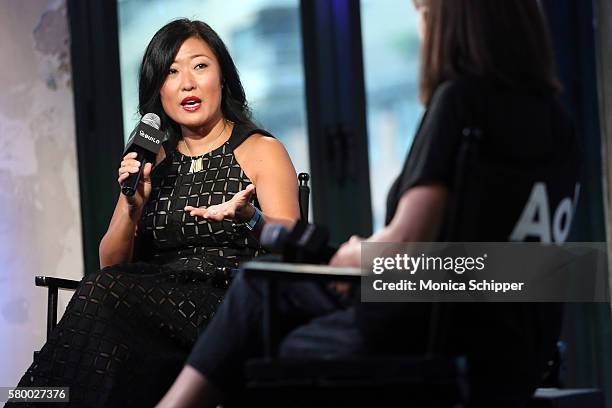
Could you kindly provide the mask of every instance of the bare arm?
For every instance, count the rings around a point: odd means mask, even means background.
[[[133,259],[134,241],[137,225],[141,217],[144,206],[148,199],[151,189],[150,175],[152,168],[152,164],[146,164],[143,170],[142,179],[134,196],[129,198],[120,193],[117,202],[116,206],[107,231],[101,241],[99,248],[100,266],[101,268],[123,262],[129,262]],[[132,173],[138,170],[131,155],[127,154],[120,166],[118,182],[120,184]],[[162,147],[156,160],[156,164],[162,161],[165,155]]]
[[[142,209],[135,208],[129,205],[124,195],[120,193],[112,218],[107,231],[101,241],[99,247],[100,267],[102,268],[119,263],[131,261],[133,255],[134,239],[136,231],[136,227],[142,213]]]
[[[256,187],[257,196],[264,216],[265,222],[282,224],[289,228],[299,219],[298,184],[296,172],[289,156],[282,143],[275,139],[259,135],[255,135],[246,141],[250,144],[244,146],[250,150],[243,152],[237,152],[237,160],[244,158],[243,168]]]
[[[448,196],[448,189],[441,184],[426,184],[411,188],[404,193],[400,199],[394,217],[387,226],[367,239],[366,242],[429,242],[436,238],[440,228]],[[331,260],[329,265],[336,266],[350,266],[359,267],[361,263],[361,239],[354,237],[343,244]]]
[[[395,214],[389,225],[369,238],[368,242],[428,242],[436,239],[441,225],[448,194],[447,188],[440,184],[425,184],[408,189],[401,197]]]
[[[253,135],[235,150],[236,159],[255,186],[258,199],[261,206],[264,220],[259,223],[259,228],[252,232],[257,238],[264,223],[279,223],[290,229],[299,217],[298,189],[296,173],[288,154],[282,144],[275,139],[261,135]],[[192,216],[198,216],[215,221],[230,219],[239,222],[248,221],[253,215],[255,210],[252,205],[248,204],[248,200],[254,189],[250,186],[238,193],[230,200],[224,203],[206,208],[185,207],[185,211],[189,211]]]

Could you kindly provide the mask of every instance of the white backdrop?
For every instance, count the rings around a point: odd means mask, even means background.
[[[83,271],[80,213],[68,27],[65,0],[38,0],[32,1],[0,0],[0,122],[0,386],[14,386],[32,360],[32,353],[44,343],[46,323],[46,290],[34,287],[34,275],[41,274],[79,278]],[[60,300],[60,310],[64,307],[70,293],[63,293]]]

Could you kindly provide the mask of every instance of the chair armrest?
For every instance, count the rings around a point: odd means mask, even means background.
[[[323,280],[334,280],[358,281],[362,275],[360,268],[342,267],[332,267],[327,265],[301,264],[260,261],[251,261],[241,264],[240,269],[248,273],[275,280],[284,279],[289,279],[308,280],[312,279]]]
[[[361,276],[361,270],[357,268],[331,267],[326,265],[296,264],[262,261],[252,261],[241,264],[240,270],[250,275],[257,275],[264,278],[263,293],[263,317],[262,321],[264,352],[266,357],[274,357],[280,339],[279,335],[277,310],[273,303],[276,296],[278,280],[284,279],[328,281],[342,281],[357,282]]]
[[[598,389],[569,389],[547,388],[538,388],[533,395],[531,400],[526,408],[543,408],[566,407],[597,408],[604,408],[604,395],[602,391]]]
[[[75,280],[45,276],[35,276],[35,285],[39,287],[48,287],[47,320],[47,339],[55,327],[57,322],[58,289],[76,290],[80,282]]]
[[[35,285],[41,287],[56,287],[62,289],[74,290],[78,287],[79,281],[61,278],[52,277],[46,276],[35,276]]]

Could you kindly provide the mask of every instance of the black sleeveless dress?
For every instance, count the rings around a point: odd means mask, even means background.
[[[228,141],[220,147],[203,156],[203,171],[189,174],[191,159],[174,149],[167,149],[167,156],[152,172],[152,191],[138,228],[135,255],[139,262],[111,266],[84,277],[71,300],[62,318],[35,360],[19,382],[18,386],[70,386],[70,405],[87,407],[152,406],[161,399],[180,371],[191,348],[222,300],[229,282],[229,271],[240,263],[257,255],[259,247],[244,225],[235,225],[231,221],[213,222],[191,216],[183,211],[184,206],[208,206],[224,202],[251,183],[235,159],[233,150],[253,133],[270,135],[262,130],[235,125]],[[32,405],[40,408],[40,402]]]

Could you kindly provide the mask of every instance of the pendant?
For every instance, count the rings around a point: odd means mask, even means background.
[[[195,159],[191,158],[191,163],[189,171],[190,174],[202,171],[203,169],[203,157],[199,157]]]

